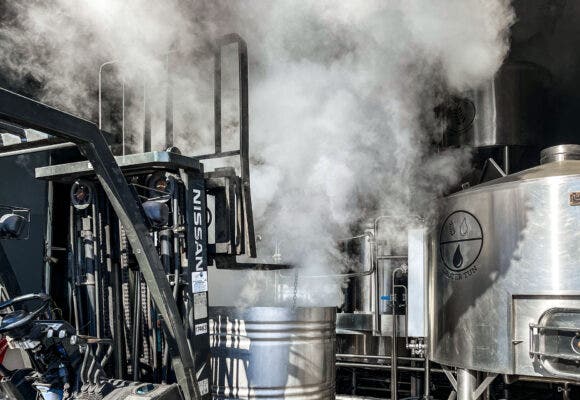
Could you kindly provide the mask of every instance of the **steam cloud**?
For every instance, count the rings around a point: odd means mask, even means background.
[[[39,83],[42,100],[93,119],[97,67],[107,60],[123,60],[115,73],[128,77],[146,77],[153,85],[163,81],[165,65],[159,55],[177,48],[202,47],[219,35],[237,30],[248,42],[250,57],[250,118],[252,165],[252,195],[262,258],[270,258],[278,242],[285,261],[298,265],[301,275],[335,273],[343,270],[336,244],[337,239],[360,233],[361,224],[379,215],[428,215],[434,211],[432,200],[446,192],[469,169],[470,153],[468,149],[435,150],[434,145],[443,130],[432,114],[442,92],[459,92],[476,87],[492,77],[499,67],[508,49],[507,32],[515,17],[507,0],[387,1],[212,1],[198,2],[172,1],[59,0],[22,2],[11,7],[16,19],[0,31],[0,44],[4,58],[2,72]],[[211,138],[211,75],[206,65],[196,62],[197,68],[178,64],[174,77],[176,104],[176,132],[181,150],[201,152],[209,144],[201,138]],[[300,304],[336,305],[341,303],[340,280],[300,280],[298,295]],[[254,274],[245,274],[247,284],[240,294],[220,302],[272,302],[271,294],[263,290],[263,281]]]

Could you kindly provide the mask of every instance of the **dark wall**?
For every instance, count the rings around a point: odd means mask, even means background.
[[[551,95],[548,106],[544,113],[547,142],[551,144],[580,143],[580,131],[578,124],[580,115],[580,1],[572,0],[517,0],[513,2],[518,19],[512,30],[510,59],[520,61],[529,61],[540,65],[550,71],[552,75]]]
[[[42,289],[42,273],[44,266],[44,241],[46,225],[47,186],[45,182],[34,179],[34,167],[46,165],[49,157],[45,154],[31,154],[4,158],[0,158],[0,204],[13,206],[24,207],[31,209],[31,217],[30,236],[28,240],[2,240],[1,244],[7,256],[10,266],[13,270],[18,280],[22,293],[37,292]],[[7,265],[0,265],[0,268],[7,268]]]

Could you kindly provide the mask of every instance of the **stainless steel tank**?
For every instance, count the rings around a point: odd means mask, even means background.
[[[214,399],[251,399],[255,398],[280,399],[334,399],[335,391],[335,358],[336,348],[335,329],[336,307],[304,308],[252,307],[245,308],[230,307],[210,307],[210,330],[211,364],[213,380],[212,391]]]
[[[578,145],[544,151],[542,159],[555,161],[454,194],[444,199],[440,223],[432,233],[429,245],[430,258],[429,279],[429,326],[430,358],[438,363],[473,370],[538,377],[580,380],[580,160],[575,160],[580,152]]]
[[[508,62],[502,66],[493,79],[477,90],[464,93],[463,97],[456,97],[451,99],[444,109],[448,122],[447,145],[467,145],[475,147],[536,145],[541,146],[550,141],[550,137],[545,135],[543,128],[543,122],[547,101],[547,89],[551,80],[551,75],[547,70],[535,64],[523,62]]]

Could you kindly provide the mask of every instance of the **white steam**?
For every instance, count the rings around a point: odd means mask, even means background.
[[[218,35],[236,31],[248,41],[250,61],[250,125],[252,164],[252,191],[257,230],[262,235],[261,256],[269,260],[278,242],[285,261],[299,266],[302,275],[340,272],[344,268],[336,245],[337,239],[360,233],[360,224],[379,215],[431,214],[432,200],[456,184],[469,166],[469,149],[455,149],[438,152],[432,147],[442,130],[432,114],[442,91],[458,92],[478,86],[494,75],[508,50],[507,31],[515,16],[507,0],[451,0],[436,2],[427,0],[359,1],[275,1],[257,0],[185,2],[58,0],[19,5],[17,23],[2,30],[1,49],[9,62],[2,67],[16,77],[31,76],[43,83],[43,99],[71,111],[93,116],[97,65],[113,58],[125,61],[122,71],[127,77],[137,70],[152,80],[163,81],[164,66],[158,55],[175,48],[202,47]],[[197,151],[208,143],[199,138],[212,138],[211,95],[212,77],[206,65],[194,58],[199,67],[179,66],[176,76],[176,130],[183,150]],[[300,304],[340,304],[341,298],[340,282],[301,279],[298,293]],[[273,296],[262,289],[271,282],[252,273],[245,288],[236,274],[237,289],[228,289],[233,298],[221,302],[273,302]]]
[[[432,200],[456,184],[469,165],[469,149],[459,149],[435,152],[431,143],[442,133],[433,117],[433,110],[440,100],[437,95],[442,89],[453,92],[475,87],[490,79],[499,67],[507,51],[506,31],[514,18],[509,5],[504,1],[459,0],[442,2],[422,1],[357,1],[275,2],[238,10],[243,21],[253,21],[238,28],[248,40],[259,64],[259,73],[253,78],[252,111],[253,152],[259,161],[253,171],[253,191],[261,233],[269,243],[280,242],[284,259],[302,266],[302,276],[335,273],[343,270],[336,244],[337,239],[361,233],[360,223],[383,214],[406,216],[413,214],[429,215],[434,211]],[[339,285],[329,283],[330,279],[303,279],[299,283],[299,299],[305,304],[341,304]]]

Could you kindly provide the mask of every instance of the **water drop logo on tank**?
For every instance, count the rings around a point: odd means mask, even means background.
[[[455,211],[446,218],[442,225],[440,235],[440,250],[441,260],[443,264],[443,272],[449,279],[458,280],[469,277],[477,272],[477,266],[476,262],[481,252],[483,245],[483,232],[480,223],[474,215],[466,211]]]

